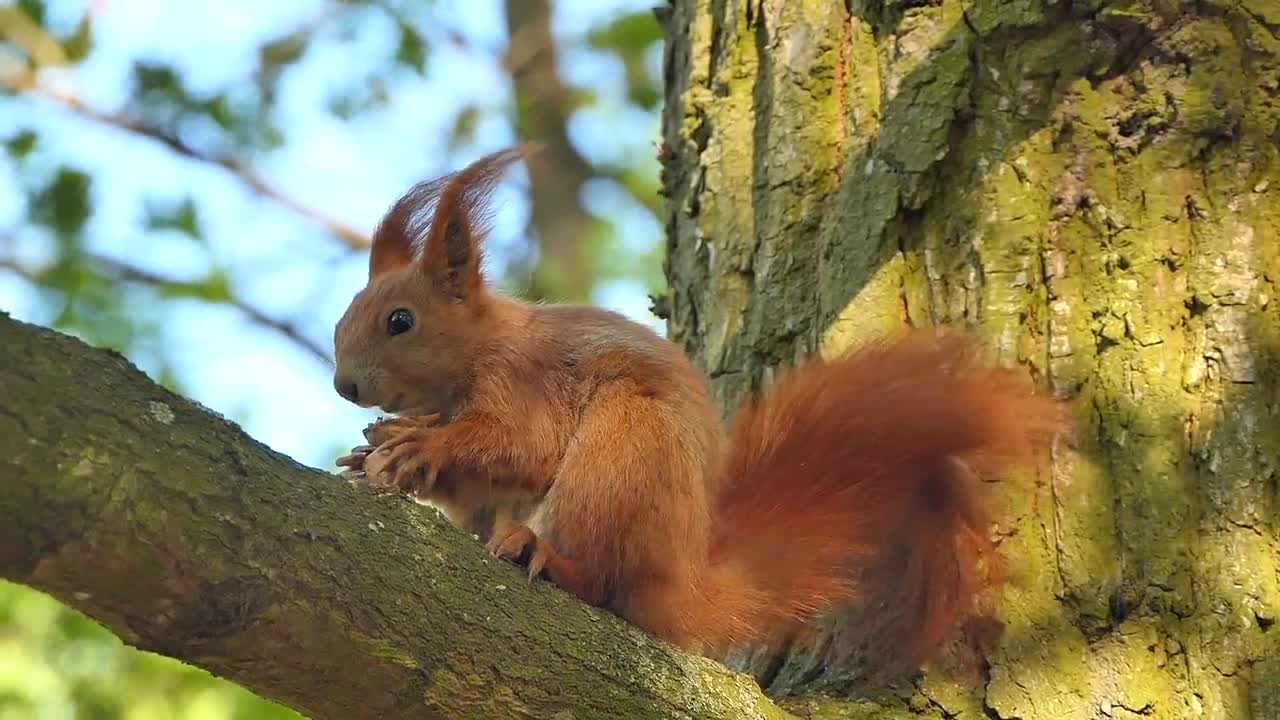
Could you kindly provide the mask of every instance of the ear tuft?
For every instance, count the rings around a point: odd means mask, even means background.
[[[454,296],[463,297],[478,289],[480,282],[481,243],[489,230],[491,219],[490,197],[504,171],[512,164],[538,151],[541,144],[529,143],[486,155],[460,171],[415,185],[392,205],[375,230],[370,257],[369,278],[409,264],[419,255],[424,270],[444,279]]]
[[[489,230],[492,217],[489,200],[502,175],[510,165],[537,151],[538,145],[528,144],[502,150],[483,157],[450,177],[438,193],[433,220],[425,241],[421,261],[426,271],[446,280],[451,294],[458,298],[469,297],[481,287],[480,266],[482,243]]]
[[[412,262],[420,242],[425,236],[442,191],[453,178],[454,173],[416,184],[396,201],[385,215],[374,232],[370,256],[369,273],[370,279],[382,273],[407,265]]]
[[[446,225],[444,231],[444,242],[446,253],[446,265],[451,268],[456,268],[464,265],[468,259],[470,250],[466,242],[461,224],[455,220],[446,219]]]

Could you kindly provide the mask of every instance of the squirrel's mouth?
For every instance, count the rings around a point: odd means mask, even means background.
[[[434,414],[434,409],[426,405],[407,405],[405,395],[400,393],[390,401],[379,405],[379,409],[389,415],[393,415],[399,417],[407,417]]]
[[[402,408],[394,413],[399,417],[414,417],[432,415],[437,413],[430,407],[425,405],[406,408]]]
[[[399,415],[404,402],[404,393],[397,395],[389,401],[378,404],[379,409],[388,414],[393,415]]]

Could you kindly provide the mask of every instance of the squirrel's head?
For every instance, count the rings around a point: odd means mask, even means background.
[[[368,285],[356,295],[335,329],[335,389],[348,400],[363,407],[379,407],[387,413],[412,415],[448,412],[465,391],[472,366],[487,342],[493,342],[501,315],[481,276],[481,246],[489,224],[488,200],[504,169],[532,149],[528,146],[496,152],[451,175],[416,185],[392,205],[373,235]]]

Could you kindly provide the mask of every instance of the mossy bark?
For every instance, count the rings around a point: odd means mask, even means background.
[[[992,359],[1024,370],[1072,404],[1080,427],[1075,443],[1057,446],[1038,471],[1002,484],[1007,507],[997,528],[1012,576],[994,611],[1007,627],[974,684],[935,668],[906,689],[868,697],[853,669],[832,663],[821,642],[793,649],[784,659],[745,664],[795,712],[814,717],[1116,718],[1280,718],[1280,543],[1277,523],[1280,434],[1280,4],[1272,0],[932,0],[677,0],[669,17],[664,145],[671,331],[708,371],[724,406],[811,351],[836,352],[871,335],[907,325],[966,324],[985,338]]]
[[[193,663],[316,718],[725,718],[781,718],[750,678],[660,644],[613,616],[591,609],[544,582],[530,584],[517,568],[489,558],[479,543],[445,522],[434,510],[406,500],[380,497],[328,474],[302,467],[251,440],[230,423],[153,384],[123,359],[53,332],[15,322],[0,312],[0,576],[45,591],[108,626],[129,644]]]

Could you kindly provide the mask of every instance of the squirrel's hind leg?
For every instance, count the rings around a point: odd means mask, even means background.
[[[506,522],[497,527],[488,545],[490,552],[500,558],[527,565],[530,579],[544,573],[548,580],[587,603],[598,606],[603,603],[603,589],[600,583],[592,582],[575,562],[559,552],[549,543],[537,536],[532,529],[522,523]]]
[[[690,421],[688,412],[674,401],[647,391],[633,380],[621,379],[598,389],[585,410],[558,468],[554,482],[528,523],[535,533],[573,563],[587,596],[601,598],[601,605],[655,634],[668,639],[685,634],[681,619],[667,617],[669,600],[697,581],[707,557],[710,516],[707,493],[708,434],[717,430]]]

